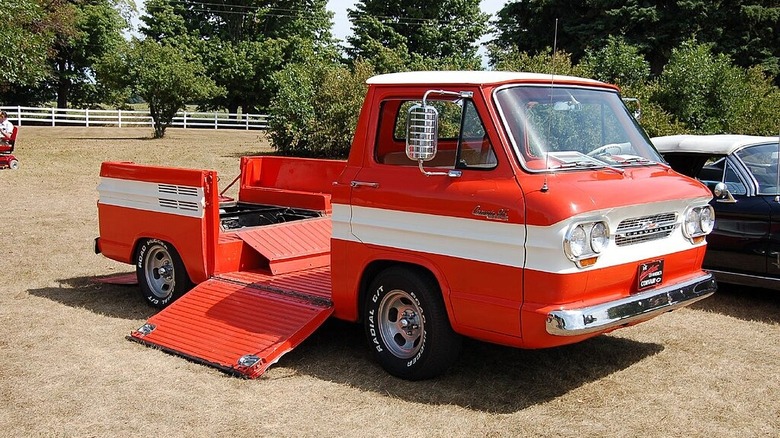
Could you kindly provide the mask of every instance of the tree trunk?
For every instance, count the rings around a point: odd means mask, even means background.
[[[67,69],[68,68],[67,61],[61,59],[58,63],[58,75],[57,98],[57,108],[63,109],[68,107],[68,101],[70,86],[70,79],[68,78]]]

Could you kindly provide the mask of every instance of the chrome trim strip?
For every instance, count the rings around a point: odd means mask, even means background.
[[[659,314],[681,307],[686,306],[711,295],[716,291],[717,285],[711,272],[684,283],[671,285],[660,289],[655,289],[625,298],[584,308],[556,310],[548,313],[546,324],[547,333],[558,336],[573,336],[603,331],[643,319],[648,319]]]
[[[708,269],[715,277],[718,282],[731,284],[750,287],[754,287],[775,290],[780,290],[780,278],[776,278],[754,274],[746,274],[733,272],[729,272],[712,269]]]

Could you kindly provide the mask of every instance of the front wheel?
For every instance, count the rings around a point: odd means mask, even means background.
[[[162,309],[189,290],[192,285],[180,256],[173,246],[163,241],[155,239],[146,239],[139,245],[136,255],[136,273],[142,297],[151,306]]]
[[[419,380],[431,378],[442,374],[455,360],[459,354],[461,346],[461,338],[452,330],[438,285],[431,277],[417,270],[401,267],[394,267],[381,272],[372,282],[366,302],[364,317],[365,332],[375,357],[384,369],[394,376],[409,380]]]

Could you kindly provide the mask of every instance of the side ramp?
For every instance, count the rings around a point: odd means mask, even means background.
[[[200,284],[166,308],[149,319],[142,327],[131,333],[128,339],[211,366],[232,374],[249,378],[257,378],[270,366],[312,334],[333,312],[330,296],[331,287],[329,266],[278,275],[251,272],[237,272],[218,276]]]

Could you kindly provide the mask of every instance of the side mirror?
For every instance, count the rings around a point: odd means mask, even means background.
[[[409,159],[415,161],[429,161],[433,159],[437,153],[438,131],[438,120],[439,114],[435,107],[423,104],[414,105],[408,110],[406,132],[406,154]]]
[[[721,182],[718,182],[713,189],[713,193],[717,201],[717,202],[730,203],[737,203],[733,196],[728,189],[725,183]]]

